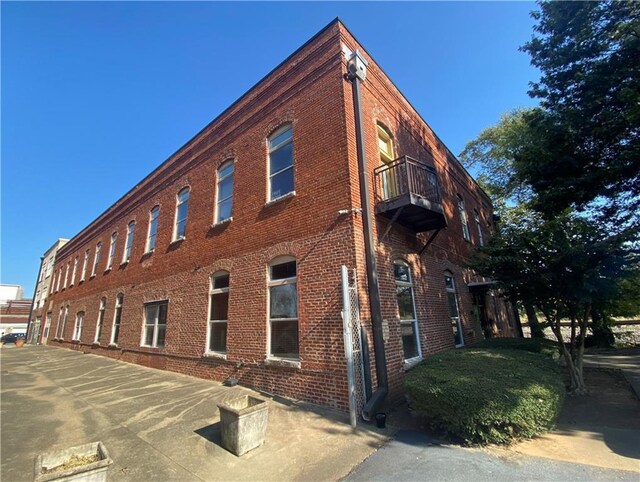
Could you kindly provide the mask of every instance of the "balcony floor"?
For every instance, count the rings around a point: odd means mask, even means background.
[[[447,222],[442,205],[428,200],[421,196],[411,193],[407,193],[402,195],[388,200],[380,201],[376,204],[375,212],[392,220],[397,215],[395,222],[415,232],[425,232],[443,228],[447,226]]]

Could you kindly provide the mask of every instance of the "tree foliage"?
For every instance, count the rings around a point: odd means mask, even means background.
[[[521,157],[517,166],[519,177],[527,180],[537,196],[535,205],[544,212],[552,214],[570,207],[598,209],[605,217],[617,216],[624,221],[637,220],[640,203],[640,60],[640,3],[629,1],[607,1],[603,2],[540,2],[538,11],[531,13],[537,21],[534,37],[522,47],[531,57],[531,63],[542,71],[540,81],[531,84],[530,95],[541,100],[541,109],[536,109],[528,120],[534,136],[540,140],[536,155]]]

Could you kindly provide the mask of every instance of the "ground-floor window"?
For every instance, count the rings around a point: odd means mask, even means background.
[[[291,257],[280,257],[269,265],[269,328],[270,332],[269,355],[273,357],[299,359],[298,324],[297,278],[297,268],[295,259]]]
[[[208,336],[207,351],[215,353],[226,353],[226,347],[228,311],[229,293],[229,273],[225,272],[218,272],[212,276],[210,291],[210,304],[208,328]]]
[[[157,347],[164,347],[166,329],[168,306],[168,300],[145,304],[145,320],[143,340],[142,346]]]
[[[445,282],[450,316],[454,338],[455,346],[460,347],[464,345],[464,338],[463,336],[458,304],[456,293],[455,282],[452,273],[446,271],[445,276]]]
[[[124,295],[120,294],[116,298],[116,303],[115,307],[114,320],[112,329],[111,340],[110,344],[114,345],[118,344],[119,333],[120,329],[123,304]]]
[[[79,341],[81,336],[82,328],[84,317],[84,312],[82,311],[77,313],[76,318],[72,340]]]
[[[101,334],[103,326],[104,317],[106,306],[106,298],[101,298],[100,305],[98,317],[96,325],[96,332],[94,342],[98,343],[100,342]]]
[[[47,340],[49,336],[49,333],[51,324],[52,314],[51,312],[47,312],[43,336],[43,340]]]
[[[404,357],[405,361],[413,359],[421,356],[419,344],[418,331],[412,280],[410,267],[404,261],[396,261],[394,264],[394,275],[396,286],[396,295],[397,303],[401,324],[401,333]]]

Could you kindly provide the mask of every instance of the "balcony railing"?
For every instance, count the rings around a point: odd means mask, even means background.
[[[417,232],[422,232],[445,227],[447,223],[441,203],[441,193],[437,175],[435,169],[407,156],[403,156],[388,164],[382,165],[374,170],[374,189],[376,213],[381,214]]]

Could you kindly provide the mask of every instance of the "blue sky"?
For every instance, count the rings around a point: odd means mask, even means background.
[[[23,285],[26,296],[32,296],[41,254],[60,236],[70,239],[285,58],[338,15],[450,149],[456,154],[484,128],[495,123],[503,112],[534,103],[526,94],[529,81],[537,80],[538,74],[518,48],[531,37],[533,22],[529,15],[535,4],[502,2],[337,3],[103,2],[1,2],[2,118],[0,282]]]

